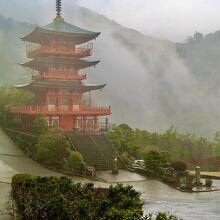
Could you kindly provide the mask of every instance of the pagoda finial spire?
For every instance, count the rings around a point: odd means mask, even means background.
[[[57,15],[56,13],[57,17],[61,17],[62,5],[61,0],[56,0],[56,9]]]

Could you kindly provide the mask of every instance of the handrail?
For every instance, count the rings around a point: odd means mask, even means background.
[[[62,106],[51,106],[53,107],[47,106],[14,106],[16,107],[11,107],[10,110],[11,112],[26,113],[55,113],[57,112],[66,114],[65,113],[87,114],[85,113],[92,114],[97,114],[95,113],[102,114],[110,114],[111,112],[111,108],[109,107],[90,107],[80,106],[74,109],[75,108],[70,108],[68,105],[67,108],[63,108]]]
[[[86,74],[81,75],[77,73],[64,71],[49,71],[44,73],[43,73],[39,75],[36,75],[32,76],[32,78],[33,80],[45,78],[46,79],[55,79],[53,78],[61,79],[66,80],[64,79],[78,80],[82,80],[86,79]]]
[[[74,143],[73,143],[68,134],[66,136],[68,140],[71,145],[73,150],[76,151],[77,151],[77,150]]]
[[[41,53],[46,54],[52,54],[50,53],[61,55],[68,55],[72,56],[76,55],[81,56],[90,56],[92,53],[92,47],[88,46],[82,47],[84,46],[73,48],[74,47],[59,46],[56,45],[52,46],[44,46],[32,47],[34,48],[27,47],[27,55],[30,57],[38,55]]]
[[[108,139],[105,134],[102,134],[107,142],[111,147],[120,160],[120,161],[124,167],[126,167],[119,153],[115,148],[113,145]]]

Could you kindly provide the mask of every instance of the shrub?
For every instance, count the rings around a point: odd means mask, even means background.
[[[128,165],[129,164],[129,160],[128,153],[127,152],[123,152],[121,155],[121,158],[124,164]]]
[[[163,168],[167,166],[168,162],[171,160],[172,156],[169,152],[161,151],[155,151],[151,150],[151,151],[143,153],[143,157],[145,162],[146,168],[154,174],[152,175],[163,175]]]
[[[187,164],[185,162],[181,161],[174,161],[171,163],[171,167],[175,169],[174,170],[181,172],[183,172],[187,170]]]
[[[72,219],[83,220],[87,219],[102,220],[114,219],[123,220],[138,220],[142,219],[143,212],[142,211],[142,203],[140,199],[140,194],[130,186],[123,186],[121,183],[114,186],[110,186],[109,189],[98,188],[94,188],[93,184],[87,184],[83,185],[79,184],[74,184],[70,178],[66,177],[36,177],[24,174],[18,174],[13,177],[12,182],[12,190],[11,194],[17,205],[19,213],[21,214],[21,219]]]
[[[36,144],[37,150],[36,155],[36,159],[41,162],[48,165],[52,165],[58,167],[62,167],[63,165],[64,158],[68,157],[67,156],[67,148],[69,147],[69,143],[66,141],[65,137],[60,129],[56,128],[54,128],[49,130],[44,134],[42,134],[39,138],[37,146]]]
[[[81,153],[79,152],[74,151],[70,152],[68,159],[69,166],[73,169],[76,170],[80,169],[81,165],[83,161],[83,157]]]
[[[36,148],[35,146],[37,142],[37,138],[34,136],[24,132],[19,131],[12,129],[7,129],[6,131],[9,137],[16,143],[19,148],[25,152],[28,156],[33,157],[36,152]]]
[[[211,187],[213,182],[211,179],[206,179],[205,182],[205,186],[207,187]]]
[[[47,132],[48,130],[48,126],[47,122],[42,115],[38,115],[34,120],[32,126],[32,131],[35,135],[39,136]]]
[[[177,220],[179,219],[175,216],[171,214],[167,213],[160,212],[156,214],[155,215],[155,219],[152,214],[147,215],[141,220]]]

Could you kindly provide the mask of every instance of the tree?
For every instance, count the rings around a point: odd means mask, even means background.
[[[39,136],[47,132],[48,130],[48,126],[47,122],[43,116],[44,115],[39,115],[37,116],[36,116],[33,122],[32,126],[32,130],[35,135]]]
[[[144,158],[145,164],[147,168],[148,169],[153,171],[154,172],[158,172],[158,171],[160,167],[160,159],[161,161],[160,153],[157,151],[149,151],[151,152],[144,153]]]
[[[213,152],[214,156],[220,156],[220,131],[219,131],[217,132],[216,132],[215,136],[215,140],[213,148]]]
[[[141,149],[139,144],[137,143],[135,135],[135,131],[126,124],[122,124],[117,127],[116,127],[111,131],[107,135],[112,144],[115,146],[120,153],[125,152],[134,157],[137,158],[141,155],[140,154]]]
[[[9,112],[9,108],[12,106],[17,106],[30,105],[34,104],[35,100],[34,98],[34,94],[30,92],[18,90],[14,88],[8,87],[0,87],[0,122],[2,126],[7,127],[14,127],[16,126],[16,122],[14,119],[14,115]]]
[[[39,138],[38,144],[36,146],[37,148],[36,159],[41,162],[48,165],[53,165],[58,167],[62,167],[64,158],[67,156],[67,149],[69,146],[69,144],[65,138],[61,129],[59,128],[54,128],[49,130],[44,134],[42,134]]]
[[[178,171],[183,172],[187,170],[187,164],[185,162],[181,161],[174,161],[171,163],[171,167],[175,169],[174,170]]]
[[[158,173],[162,170],[161,169],[167,166],[167,162],[168,163],[171,161],[172,155],[168,152],[150,151],[149,152],[145,152],[143,156],[144,158],[145,164],[148,170],[150,170],[154,172],[154,173]]]
[[[68,160],[69,165],[72,169],[76,170],[80,169],[81,165],[84,160],[82,154],[79,152],[75,151],[71,151],[69,155]]]

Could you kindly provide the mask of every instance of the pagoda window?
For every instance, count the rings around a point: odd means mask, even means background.
[[[76,119],[76,127],[80,128],[81,127],[83,123],[83,119],[82,116],[77,116]]]
[[[56,105],[56,97],[52,96],[49,96],[48,103],[50,105]]]
[[[46,116],[43,118],[46,120],[48,127],[50,126],[49,119],[49,118],[50,117]]]
[[[57,100],[55,96],[49,96],[48,99],[48,110],[51,111],[55,111],[56,109]]]
[[[68,98],[62,97],[61,100],[61,105],[68,105],[69,103],[69,102]]]
[[[52,126],[54,127],[58,127],[59,125],[59,116],[52,116]]]

